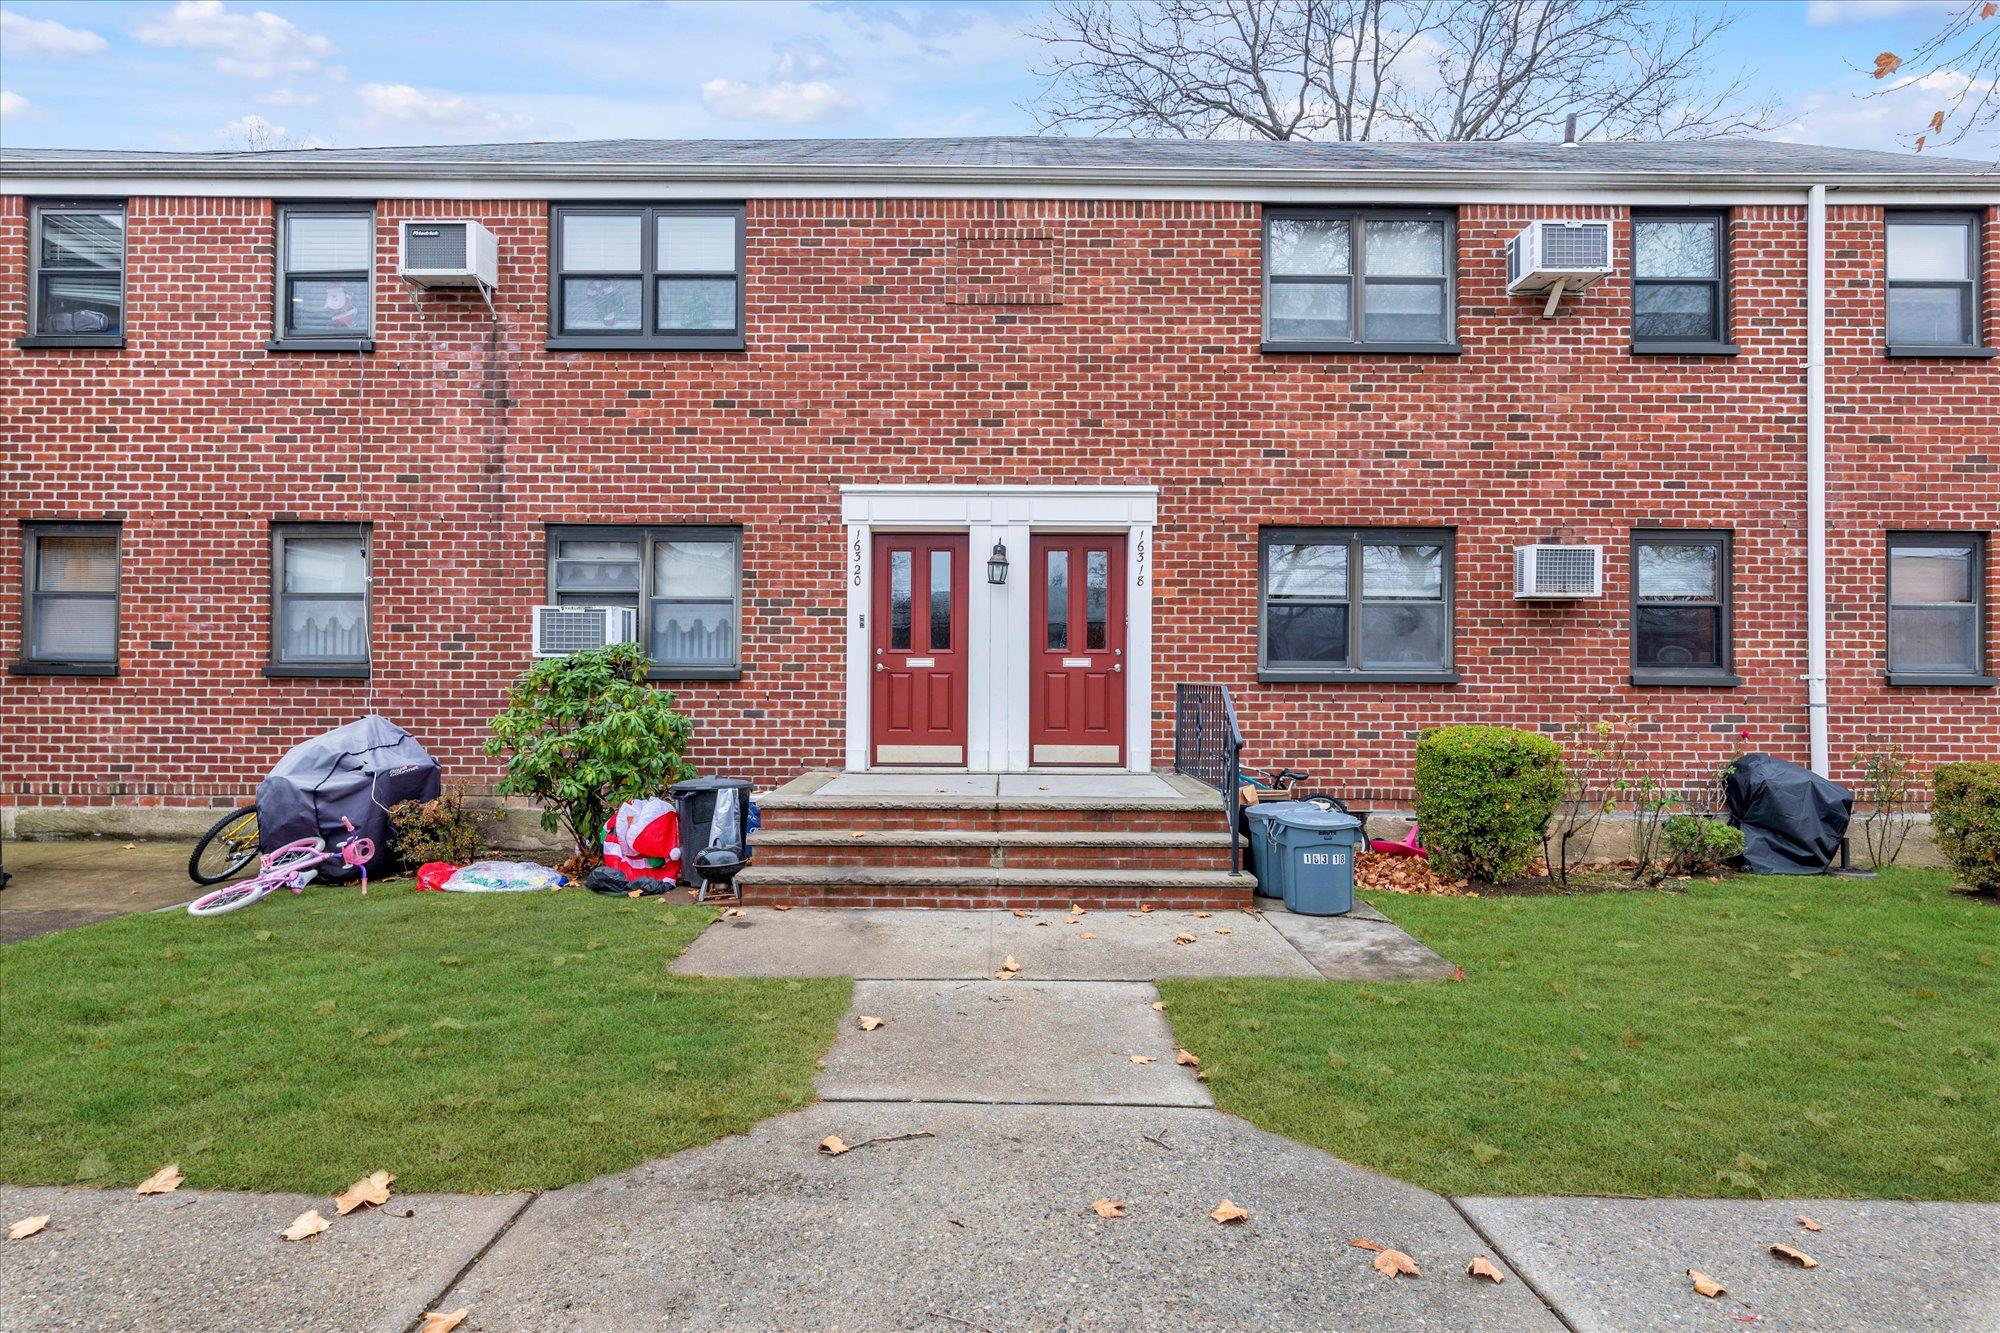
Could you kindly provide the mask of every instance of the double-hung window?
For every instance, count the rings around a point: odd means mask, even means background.
[[[553,210],[552,346],[561,349],[741,349],[743,345],[743,208],[739,206],[693,206],[627,207],[567,204]]]
[[[1896,532],[1888,536],[1888,668],[1890,684],[1994,685],[1985,665],[1985,546],[1983,537],[1972,533]]]
[[[1639,685],[1735,685],[1740,683],[1731,670],[1731,536],[1725,531],[1643,530],[1632,534],[1632,682]]]
[[[1454,533],[1447,529],[1268,528],[1261,532],[1260,678],[1269,681],[1387,680],[1453,682],[1452,618]]]
[[[371,205],[289,204],[278,209],[277,337],[273,349],[367,350],[372,334],[372,292],[374,261],[374,212]]]
[[[1728,354],[1737,350],[1729,343],[1727,299],[1727,215],[1711,211],[1635,214],[1632,220],[1632,347],[1635,352]]]
[[[118,523],[30,523],[23,526],[24,613],[19,671],[28,674],[115,674],[118,658],[120,525]]]
[[[679,526],[642,527],[566,526],[550,529],[548,540],[548,587],[551,604],[567,606],[621,606],[636,610],[641,642],[651,659],[653,677],[683,679],[734,679],[741,674],[741,529],[733,527]]]
[[[1455,352],[1454,282],[1456,265],[1455,218],[1449,211],[1381,209],[1266,209],[1264,232],[1264,347],[1265,351]]]
[[[272,533],[272,619],[270,675],[360,676],[368,674],[371,568],[371,530],[366,523],[288,523],[274,526]]]
[[[26,346],[121,347],[125,328],[126,208],[122,202],[45,202],[32,205],[31,218],[28,336],[20,341]]]
[[[1890,355],[1931,356],[1991,356],[1993,351],[1980,345],[1979,270],[1979,218],[1970,212],[1896,212],[1888,214],[1885,231],[1887,345]]]

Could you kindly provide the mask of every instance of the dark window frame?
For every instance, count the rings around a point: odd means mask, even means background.
[[[1729,270],[1731,217],[1728,209],[1688,208],[1684,209],[1634,209],[1630,218],[1631,288],[1631,323],[1630,352],[1640,355],[1736,355],[1739,349],[1732,339]],[[1638,272],[1638,230],[1644,224],[1659,222],[1704,222],[1716,225],[1715,278],[1645,278]],[[1643,338],[1638,331],[1638,299],[1640,287],[1709,287],[1715,318],[1715,338],[1707,340]]]
[[[622,350],[743,351],[746,345],[745,316],[747,288],[746,207],[743,203],[592,203],[552,204],[548,217],[548,295],[549,325],[546,346],[549,350]],[[658,220],[664,216],[724,216],[735,223],[735,267],[730,273],[663,270],[657,267]],[[639,216],[640,220],[640,268],[636,271],[564,270],[562,254],[563,224],[571,216]],[[665,278],[718,278],[733,277],[736,297],[733,330],[657,330],[658,284]],[[564,329],[564,278],[636,279],[639,283],[641,306],[640,329],[598,332],[579,332]]]
[[[1420,207],[1317,207],[1273,206],[1263,209],[1260,260],[1260,343],[1263,353],[1314,353],[1454,355],[1463,352],[1458,337],[1457,275],[1459,264],[1458,210]],[[1274,220],[1343,221],[1349,222],[1349,273],[1341,276],[1291,275],[1276,279],[1281,284],[1311,284],[1346,283],[1349,289],[1349,328],[1355,337],[1344,340],[1274,338],[1271,333],[1272,289],[1270,230]],[[1379,284],[1443,287],[1445,340],[1437,342],[1367,341],[1364,294],[1370,281]],[[1364,265],[1366,222],[1376,220],[1443,222],[1446,229],[1444,271],[1439,277],[1401,276],[1369,278]]]
[[[1448,527],[1271,526],[1259,528],[1257,552],[1257,597],[1256,610],[1258,678],[1260,682],[1457,684],[1460,678],[1456,668],[1456,528]],[[1307,544],[1334,545],[1344,542],[1348,545],[1347,632],[1350,664],[1359,660],[1362,637],[1363,569],[1360,547],[1375,544],[1433,544],[1443,547],[1441,594],[1444,616],[1444,660],[1441,668],[1330,666],[1290,662],[1273,663],[1269,654],[1268,613],[1270,605],[1268,549],[1275,544]],[[1338,604],[1339,598],[1318,598],[1318,602]]]
[[[1890,530],[1885,533],[1883,552],[1883,655],[1886,683],[1892,686],[1936,686],[1990,688],[2000,682],[1993,676],[1989,619],[1991,611],[1987,588],[1987,534],[1970,530]],[[1893,553],[1898,547],[1969,548],[1971,555],[1970,579],[1975,626],[1977,663],[1971,672],[1947,672],[1898,669],[1895,664],[1892,613],[1894,608]]]
[[[1734,670],[1734,531],[1725,529],[1638,528],[1631,531],[1628,552],[1628,627],[1630,683],[1636,686],[1741,686],[1741,680]],[[1720,546],[1717,599],[1710,601],[1690,601],[1678,599],[1651,599],[1661,605],[1712,608],[1719,611],[1717,664],[1680,669],[1641,665],[1639,654],[1639,611],[1650,600],[1642,597],[1638,564],[1639,547],[1652,545],[1685,545]]]
[[[26,333],[15,341],[17,347],[25,349],[54,348],[124,348],[129,322],[129,200],[122,198],[84,198],[34,199],[28,203],[26,282]],[[45,214],[69,212],[102,212],[115,210],[120,215],[119,326],[117,333],[79,334],[43,333],[40,328],[43,302],[42,226]]]
[[[660,542],[729,540],[734,548],[736,575],[731,612],[735,629],[735,661],[721,665],[654,662],[647,679],[657,681],[692,680],[728,681],[741,679],[746,645],[743,611],[745,579],[743,529],[740,524],[618,524],[550,523],[545,530],[545,590],[548,604],[601,605],[588,601],[565,602],[557,581],[558,544],[564,540],[609,541],[637,541],[640,545],[640,582],[635,594],[639,643],[651,656],[651,605],[654,600],[654,546]]]
[[[377,207],[374,201],[317,201],[279,202],[274,212],[275,235],[272,339],[266,344],[266,351],[330,351],[373,352],[378,296],[377,267],[378,228]],[[356,270],[290,270],[288,262],[288,223],[292,217],[305,215],[334,216],[365,215],[369,222],[368,263],[366,273]],[[294,332],[291,327],[291,285],[298,280],[356,279],[365,277],[368,287],[367,326],[361,331],[329,335]]]
[[[10,671],[17,675],[115,676],[120,672],[122,644],[122,583],[123,523],[117,520],[29,520],[21,523],[21,605],[19,651]],[[113,608],[111,659],[34,656],[32,651],[37,604],[43,597],[54,595],[71,599],[110,600]],[[50,537],[99,537],[110,536],[114,547],[114,584],[110,593],[82,593],[44,594],[37,586],[40,540]]]
[[[1982,259],[1985,212],[1977,209],[1886,209],[1882,231],[1883,279],[1883,331],[1886,356],[1909,358],[1992,358],[2000,353],[1985,344]],[[1967,279],[1961,280],[1897,280],[1890,273],[1888,254],[1888,228],[1899,223],[1939,224],[1948,223],[1963,226],[1966,238]],[[1967,336],[1963,342],[1944,344],[1901,342],[1894,339],[1890,326],[1890,299],[1895,288],[1958,289]]]
[[[271,524],[268,547],[270,564],[267,662],[263,670],[266,677],[368,678],[372,671],[373,654],[375,559],[372,522],[308,521],[284,521]],[[363,542],[365,566],[361,598],[364,624],[364,656],[360,659],[329,659],[307,660],[288,659],[283,656],[282,622],[284,602],[288,596],[325,598],[324,594],[286,594],[283,589],[285,543],[292,538],[352,537],[358,533]]]

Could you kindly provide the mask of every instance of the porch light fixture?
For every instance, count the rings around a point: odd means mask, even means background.
[[[1004,542],[996,541],[992,554],[987,563],[987,577],[989,584],[996,586],[1004,585],[1007,581],[1009,564]]]

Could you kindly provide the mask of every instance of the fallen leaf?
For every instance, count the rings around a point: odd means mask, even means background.
[[[1811,1232],[1818,1232],[1823,1229],[1821,1224],[1804,1214],[1796,1214],[1796,1219],[1800,1226]]]
[[[1197,919],[1207,919],[1211,917],[1212,913],[1206,910],[1198,910],[1192,914]]]
[[[1177,1050],[1176,1064],[1182,1066],[1199,1067],[1200,1063],[1199,1058],[1185,1048],[1181,1048]]]
[[[1226,1225],[1244,1222],[1249,1216],[1247,1211],[1225,1197],[1209,1215],[1216,1223]]]
[[[1890,52],[1883,52],[1875,58],[1872,78],[1879,80],[1885,78],[1900,68],[1902,61],[1900,57]]]
[[[309,1238],[327,1230],[330,1224],[317,1210],[309,1210],[302,1214],[280,1234],[286,1241],[297,1241]]]
[[[38,1215],[23,1218],[11,1224],[6,1237],[10,1241],[18,1241],[34,1235],[43,1230],[51,1219],[49,1215]]]
[[[1692,1282],[1693,1288],[1697,1294],[1711,1299],[1726,1294],[1728,1289],[1722,1284],[1697,1270],[1689,1269],[1685,1271]]]
[[[179,1188],[184,1179],[176,1164],[169,1164],[161,1168],[136,1187],[135,1194],[142,1196],[169,1193]]]
[[[779,912],[787,912],[793,909],[791,904],[777,904],[773,906],[772,910]]]
[[[1012,914],[1015,918],[1026,919],[1030,914],[1027,910],[1017,908],[1012,910]]]
[[[1070,916],[1063,919],[1063,924],[1068,925],[1077,925],[1081,917],[1075,916]]]
[[[866,830],[855,830],[850,833],[850,837],[854,839],[860,839],[867,836]]]
[[[1363,1238],[1349,1240],[1349,1247],[1359,1249],[1373,1253],[1379,1253],[1389,1248],[1375,1241]]]
[[[745,909],[739,908],[730,908],[725,910],[724,915],[730,917],[742,917],[746,915]]]
[[[1129,1060],[1136,1065],[1148,1065],[1155,1062],[1155,1057],[1143,1055],[1133,1054],[1128,1056]]]
[[[466,1319],[469,1313],[469,1307],[461,1307],[452,1311],[426,1311],[417,1333],[450,1333]]]
[[[635,888],[627,891],[625,895],[628,899],[635,899],[643,896],[643,891]]]
[[[1473,1141],[1468,1144],[1468,1150],[1480,1166],[1491,1165],[1505,1155],[1502,1151],[1493,1145],[1479,1141]]]
[[[1008,955],[1005,959],[1000,970],[994,975],[997,980],[1007,981],[1015,978],[1020,969],[1019,964],[1012,955]]]
[[[1227,936],[1233,933],[1232,929],[1228,927],[1217,927],[1214,931],[1215,934],[1221,936]]]
[[[1505,1281],[1504,1274],[1484,1255],[1474,1257],[1468,1264],[1466,1271],[1469,1276],[1486,1278],[1496,1285]]]
[[[1164,1012],[1166,1008],[1164,1001],[1155,1001],[1149,1006],[1154,1012]]]
[[[1772,1243],[1769,1248],[1772,1253],[1797,1263],[1801,1268],[1810,1269],[1818,1266],[1817,1261],[1803,1252],[1791,1246],[1780,1243]]]
[[[858,1017],[857,1024],[861,1031],[873,1031],[883,1026],[885,1021],[878,1016],[862,1015]]]
[[[1142,903],[1138,910],[1143,914],[1150,913],[1155,910],[1155,905],[1148,903]]]
[[[1081,916],[1085,914],[1085,910],[1079,905],[1073,902],[1070,909],[1071,914],[1077,916]]]
[[[837,1156],[850,1151],[849,1147],[840,1137],[829,1135],[818,1144],[818,1150],[832,1156]]]
[[[1407,1253],[1394,1249],[1385,1249],[1375,1255],[1372,1265],[1377,1272],[1393,1277],[1400,1276],[1421,1277],[1420,1269],[1413,1259]]]
[[[1179,932],[1174,937],[1174,943],[1181,945],[1190,945],[1196,942],[1195,936],[1190,933],[1184,932]]]
[[[1039,927],[1049,927],[1053,924],[1047,920],[1038,920],[1034,923]]]
[[[1125,1216],[1126,1205],[1122,1202],[1112,1200],[1108,1198],[1099,1198],[1091,1204],[1092,1210],[1101,1218],[1109,1219],[1114,1218],[1121,1218]]]
[[[1094,940],[1098,936],[1093,932],[1089,931],[1085,931],[1080,933],[1078,938],[1084,940]]]

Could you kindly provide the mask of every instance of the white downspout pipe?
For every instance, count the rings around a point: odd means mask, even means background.
[[[1812,185],[1808,194],[1807,233],[1806,479],[1807,483],[1807,696],[1810,766],[1821,777],[1829,774],[1829,718],[1827,622],[1826,294],[1826,185]]]

